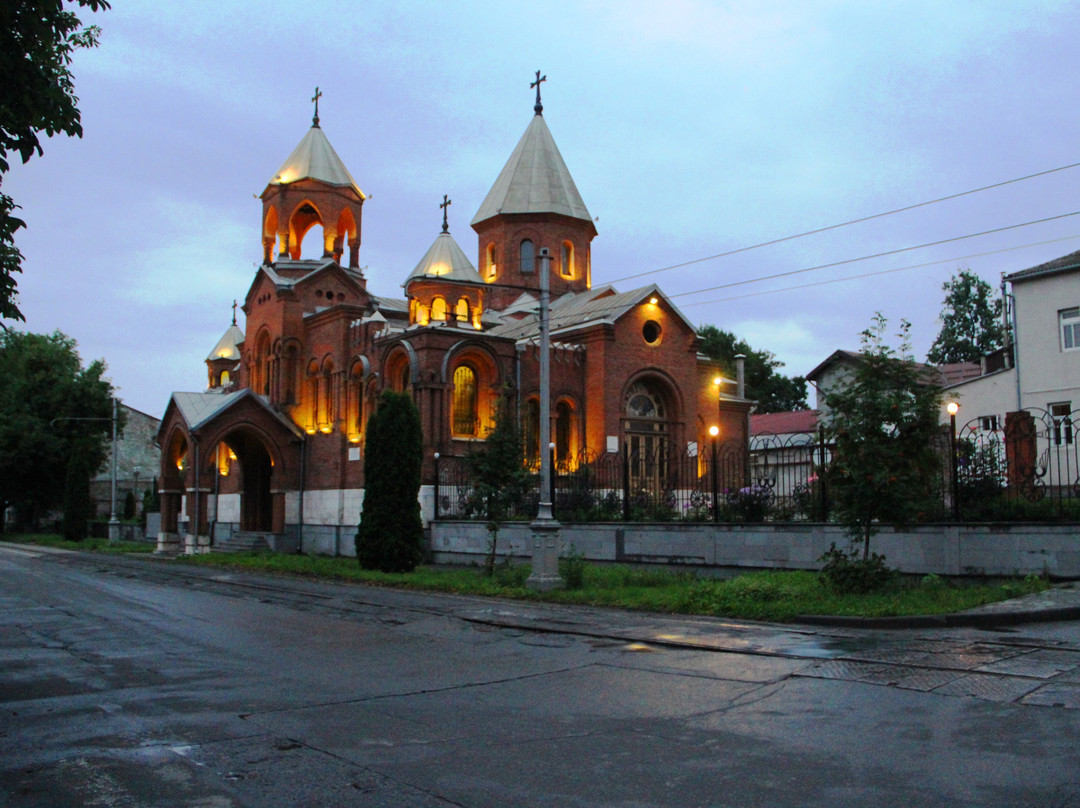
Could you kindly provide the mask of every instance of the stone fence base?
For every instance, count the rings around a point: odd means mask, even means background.
[[[591,523],[563,525],[559,535],[564,555],[572,548],[590,561],[660,565],[703,570],[725,568],[818,570],[821,557],[833,543],[847,549],[850,541],[842,528],[832,525],[790,523],[776,525]],[[1062,578],[1080,578],[1080,524],[1012,524],[979,525],[924,525],[900,531],[885,527],[872,539],[871,550],[885,555],[888,564],[904,573],[951,575],[1006,575],[1047,574]],[[435,563],[480,563],[487,550],[489,538],[484,522],[440,521],[431,523],[431,549]],[[528,523],[504,523],[498,534],[498,555],[525,561],[531,556]]]

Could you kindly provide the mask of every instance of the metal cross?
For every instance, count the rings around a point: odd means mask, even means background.
[[[541,78],[541,73],[538,69],[536,72],[536,80],[530,84],[530,88],[536,88],[536,99],[534,107],[535,114],[541,114],[543,109],[541,101],[541,95],[540,84],[546,80],[546,74]]]
[[[318,127],[319,125],[318,102],[322,94],[317,86],[315,90],[315,94],[311,100],[314,102],[315,106],[313,121],[313,126]]]
[[[452,200],[449,200],[447,195],[444,194],[444,200],[439,206],[443,211],[443,216],[442,233],[448,233],[448,219],[447,221],[448,206],[452,204]]]
[[[237,301],[234,299],[232,306],[232,325],[235,326],[236,324],[236,317]]]

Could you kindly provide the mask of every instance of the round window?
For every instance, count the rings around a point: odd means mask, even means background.
[[[661,327],[657,322],[649,320],[645,323],[642,330],[644,340],[649,344],[655,344],[659,342],[661,335]]]

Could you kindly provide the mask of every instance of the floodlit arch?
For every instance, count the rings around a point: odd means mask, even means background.
[[[294,210],[290,219],[289,227],[290,239],[290,257],[294,260],[301,259],[302,243],[308,232],[315,225],[323,226],[324,224],[322,216],[317,206],[309,199],[304,199]]]

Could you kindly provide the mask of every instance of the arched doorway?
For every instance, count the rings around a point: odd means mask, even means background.
[[[631,488],[653,493],[666,489],[671,459],[671,425],[672,415],[665,388],[653,379],[642,379],[632,384],[626,392],[624,399],[624,430],[628,459]]]
[[[273,506],[271,492],[271,483],[273,472],[273,460],[261,440],[249,432],[237,431],[226,436],[225,442],[236,456],[236,462],[239,468],[240,508],[240,531],[269,532],[273,530]]]

